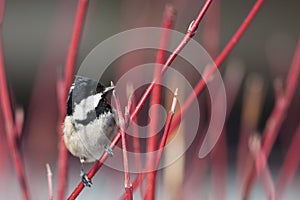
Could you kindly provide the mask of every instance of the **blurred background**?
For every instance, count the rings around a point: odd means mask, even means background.
[[[222,161],[224,166],[226,180],[222,186],[214,185],[213,169],[218,156],[214,156],[201,160],[195,155],[201,135],[200,130],[196,140],[188,150],[181,165],[181,171],[185,185],[178,194],[174,188],[179,186],[168,186],[166,174],[175,172],[160,171],[158,175],[157,199],[175,199],[174,194],[179,199],[220,199],[216,193],[216,187],[220,187],[225,193],[221,195],[223,199],[239,199],[238,184],[238,173],[243,174],[237,166],[241,144],[246,144],[241,133],[262,133],[267,120],[274,107],[275,96],[273,80],[281,80],[285,88],[285,80],[293,58],[300,32],[299,14],[300,2],[296,0],[289,1],[266,1],[248,29],[221,67],[221,71],[228,83],[226,87],[227,95],[231,104],[226,126],[226,134],[224,138],[227,155]],[[54,194],[56,198],[56,173],[58,149],[57,124],[58,117],[56,87],[57,75],[61,73],[65,63],[76,11],[77,1],[71,0],[52,1],[38,0],[17,1],[11,0],[6,2],[3,26],[3,43],[5,67],[8,82],[14,106],[23,108],[25,112],[25,122],[20,147],[22,151],[28,185],[33,199],[48,199],[47,177],[45,164],[49,163],[54,173]],[[122,31],[134,28],[147,26],[160,27],[166,3],[172,5],[177,13],[174,30],[185,33],[190,22],[196,17],[204,2],[203,0],[143,1],[134,0],[126,1],[100,1],[90,0],[77,60],[77,68],[90,51],[98,44],[109,37]],[[217,56],[243,21],[255,2],[233,0],[225,1],[215,0],[193,38],[204,46],[213,58]],[[300,108],[298,101],[300,97],[300,91],[298,86],[281,127],[274,147],[270,155],[268,164],[274,181],[276,182],[281,167],[298,125]],[[123,192],[123,173],[104,167],[99,172],[93,180],[94,186],[85,190],[77,199],[118,199]],[[21,194],[6,142],[2,115],[0,115],[0,199],[21,199]],[[144,60],[134,55],[125,62],[117,61],[103,81],[115,80],[127,70],[137,63],[147,60],[155,61],[155,53],[151,52]],[[70,156],[69,184],[67,194],[71,192],[78,182],[80,165],[77,158]],[[283,199],[297,199],[300,194],[298,187],[299,183],[299,169],[284,194]],[[262,179],[258,178],[249,199],[267,199],[261,184]],[[199,99],[206,108],[207,100],[205,93]],[[241,162],[242,169],[247,165],[245,160]],[[204,128],[207,120],[199,123]],[[138,191],[136,197],[140,199]]]

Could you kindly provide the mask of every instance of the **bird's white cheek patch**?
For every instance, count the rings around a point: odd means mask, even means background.
[[[97,107],[97,106],[99,102],[102,97],[102,93],[99,93],[93,96],[94,98],[94,108]]]

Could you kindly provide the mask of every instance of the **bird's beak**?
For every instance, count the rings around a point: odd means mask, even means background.
[[[106,93],[110,91],[115,89],[115,86],[108,86],[110,87],[106,87],[103,92],[104,93]]]

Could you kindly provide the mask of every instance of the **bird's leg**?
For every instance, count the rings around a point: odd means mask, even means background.
[[[84,171],[84,165],[85,159],[80,158],[82,159],[80,159],[81,165],[81,167],[80,174],[82,182],[84,185],[85,186],[90,187],[92,186],[92,182],[91,181],[88,177],[86,173]]]
[[[113,156],[113,154],[114,154],[112,149],[109,145],[105,145],[104,148],[107,153],[111,156]]]

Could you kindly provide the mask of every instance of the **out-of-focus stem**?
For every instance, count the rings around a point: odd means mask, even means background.
[[[49,195],[49,200],[53,200],[53,189],[52,176],[52,172],[49,164],[47,162],[46,166],[47,174],[48,185]]]
[[[252,134],[249,140],[248,147],[249,145],[250,153],[251,153],[254,160],[254,164],[257,174],[258,175],[262,177],[262,180],[265,191],[267,195],[268,199],[272,200],[276,199],[274,183],[272,179],[270,171],[267,165],[267,161],[266,156],[264,152],[261,148],[261,139],[259,135],[257,134]]]
[[[170,29],[172,29],[174,24],[176,14],[175,10],[171,5],[167,5],[165,8],[163,21],[162,26],[163,30],[159,47],[156,57],[156,64],[154,73],[154,77],[157,81],[153,88],[153,91],[150,100],[150,109],[153,105],[160,104],[161,96],[161,86],[159,85],[161,81],[161,64],[163,64],[165,60],[166,54],[165,50],[169,42],[170,36]],[[154,133],[156,128],[159,120],[159,116],[158,109],[155,109],[152,116],[151,123],[149,127],[149,138],[147,141],[147,152],[151,152],[155,151],[157,144],[157,137],[156,132],[154,136]],[[153,199],[155,192],[155,176],[154,171],[147,174],[147,189],[146,193],[149,194],[149,199]],[[150,159],[148,163],[154,163],[154,158],[150,157],[147,159]]]
[[[285,190],[289,184],[293,179],[296,172],[298,168],[300,160],[299,152],[300,138],[300,124],[299,124],[288,150],[285,156],[285,158],[283,164],[279,173],[278,179],[276,185],[276,190],[279,200],[280,198],[281,200]]]
[[[26,200],[30,199],[29,194],[28,188],[25,177],[24,172],[24,168],[23,163],[21,157],[20,149],[17,144],[19,136],[17,132],[21,132],[17,126],[14,120],[12,108],[9,96],[5,71],[4,64],[3,50],[2,31],[2,25],[5,5],[5,1],[3,0],[0,3],[0,92],[0,101],[2,109],[5,127],[5,130],[9,148],[9,152],[11,153],[13,162],[16,172],[21,189],[23,197]]]
[[[185,36],[181,42],[168,58],[163,67],[160,73],[163,75],[164,73],[171,64],[173,61],[181,51],[194,35],[196,31],[208,8],[212,1],[211,0],[207,0],[204,5],[200,12],[195,20],[191,22],[190,26]],[[157,79],[154,79],[148,87],[138,103],[137,106],[131,115],[131,119],[134,119],[140,110],[152,91],[154,86],[157,82]]]
[[[58,167],[58,187],[57,185],[58,191],[58,199],[61,200],[65,199],[65,192],[67,187],[68,167],[68,153],[62,138],[62,134],[63,136],[61,125],[65,116],[66,110],[65,106],[60,106],[65,104],[68,95],[68,91],[73,81],[76,58],[77,53],[83,28],[84,21],[87,10],[88,0],[79,0],[78,3],[74,25],[67,57],[66,61],[65,70],[64,87],[63,92],[58,92],[59,113],[58,129],[59,139],[59,144]]]
[[[281,87],[279,89],[277,84],[277,94],[276,99],[275,106],[266,124],[263,134],[262,146],[262,150],[265,154],[266,158],[267,159],[274,144],[278,134],[280,128],[285,118],[287,109],[289,106],[294,94],[296,87],[300,70],[300,40],[298,40],[298,44],[295,53],[288,75],[286,79],[286,87],[284,92]],[[243,194],[242,192],[243,197],[247,198],[250,194],[251,189],[257,176],[256,170],[252,167],[249,173],[249,177],[246,181],[243,190]]]
[[[154,162],[155,168],[158,169],[159,164],[162,154],[164,148],[166,144],[167,139],[169,134],[170,128],[174,114],[175,110],[176,103],[177,101],[178,89],[176,89],[173,99],[170,111],[168,116],[167,119],[164,131],[163,136],[160,143],[157,157]],[[148,189],[144,198],[145,200],[148,199],[154,199],[155,189],[155,182],[150,186],[150,188],[148,184]],[[153,173],[154,177],[154,181],[157,173],[157,170],[156,170]],[[154,191],[151,191],[152,190]]]
[[[199,95],[201,91],[203,91],[205,85],[205,81],[203,80],[207,80],[221,65],[225,59],[228,55],[249,26],[252,21],[261,7],[264,1],[265,0],[257,0],[253,7],[241,25],[222,51],[219,55],[214,61],[215,65],[213,66],[208,70],[204,73],[203,77],[198,83],[195,87],[193,93],[189,95],[188,99],[185,102],[181,110],[181,113],[176,116],[173,123],[172,122],[171,132],[177,127],[181,119],[181,117],[183,117],[187,110],[195,99],[196,95],[194,95],[194,93],[198,95]]]

